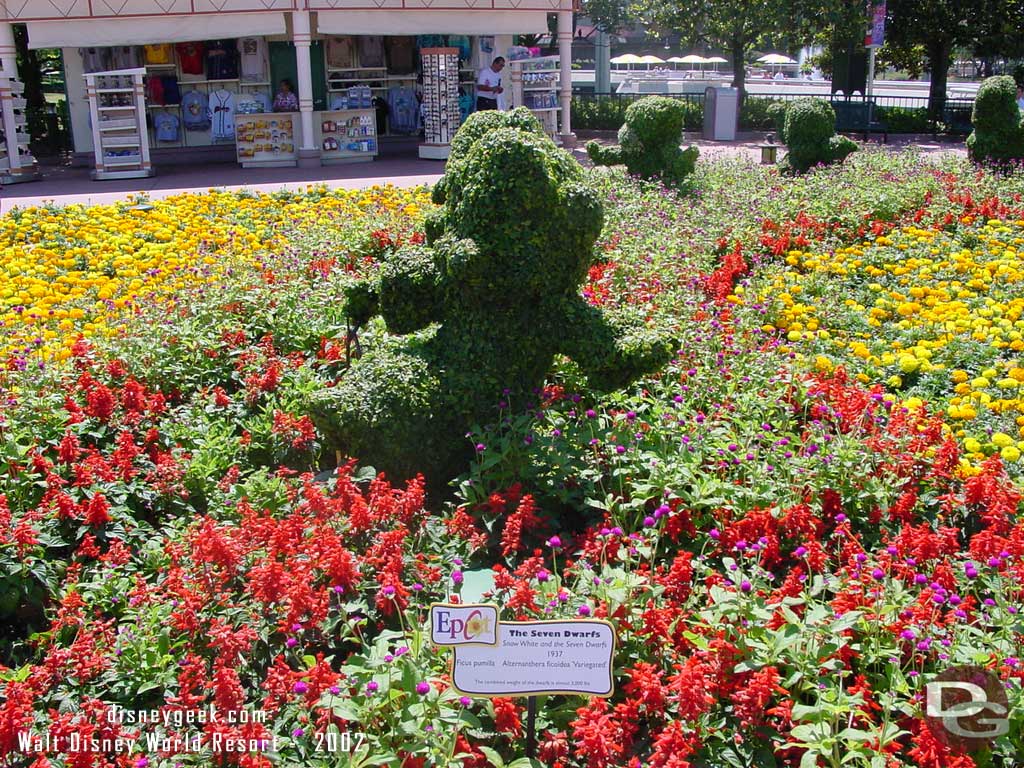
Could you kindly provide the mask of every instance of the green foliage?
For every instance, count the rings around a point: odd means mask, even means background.
[[[848,155],[857,149],[856,143],[849,139],[835,134],[835,113],[831,105],[821,99],[795,99],[786,109],[783,135],[788,151],[784,161],[790,170],[801,173],[816,165],[840,162]]]
[[[1020,111],[1016,102],[1016,84],[1011,76],[998,76],[986,79],[979,88],[972,116],[974,130],[967,139],[968,156],[976,162],[1004,163],[1016,159],[1024,158],[1024,127],[1022,127]]]
[[[471,449],[465,438],[468,429],[495,417],[501,395],[525,403],[542,383],[557,353],[574,359],[596,388],[616,388],[666,363],[675,347],[668,338],[647,330],[643,322],[612,321],[577,294],[593,259],[594,243],[602,228],[603,207],[597,194],[584,183],[584,172],[571,156],[556,147],[529,112],[518,109],[510,113],[488,112],[473,114],[455,137],[446,171],[433,196],[445,206],[427,227],[428,245],[403,247],[387,258],[376,279],[349,289],[346,296],[359,307],[357,319],[364,320],[368,306],[380,312],[389,331],[406,335],[368,353],[335,386],[314,397],[313,414],[329,445],[393,475],[409,477],[420,471],[437,483],[451,477],[467,465]],[[672,121],[659,116],[644,135],[663,136],[674,130]]]
[[[677,184],[694,171],[698,151],[695,146],[683,151],[680,146],[686,109],[678,100],[656,96],[650,96],[636,101],[626,110],[625,123],[619,131],[619,146],[608,148],[591,141],[587,146],[588,154],[594,163],[600,165],[612,165],[625,164],[629,173],[649,179],[660,179],[669,184]]]
[[[765,129],[774,129],[779,140],[784,143],[785,141],[785,119],[787,104],[783,101],[777,101],[757,100],[749,98],[744,100],[744,108],[750,111],[763,106],[767,124]],[[741,122],[743,116],[741,108]]]

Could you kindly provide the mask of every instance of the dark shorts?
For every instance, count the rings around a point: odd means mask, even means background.
[[[495,110],[498,108],[498,104],[497,100],[481,96],[477,97],[476,107],[477,111],[491,110]]]

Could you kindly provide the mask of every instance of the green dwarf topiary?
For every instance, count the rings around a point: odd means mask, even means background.
[[[629,173],[651,179],[660,179],[668,184],[677,184],[694,171],[698,154],[697,146],[691,147],[684,151],[680,148],[686,106],[680,101],[666,97],[650,96],[636,101],[626,109],[625,123],[618,132],[619,147],[604,147],[593,141],[587,144],[587,153],[596,165],[625,165]]]
[[[818,164],[840,162],[857,148],[857,144],[848,138],[836,135],[835,130],[836,117],[833,108],[822,99],[805,98],[791,101],[786,108],[783,134],[787,152],[784,162],[790,170],[801,173]]]
[[[966,138],[969,157],[976,162],[1004,163],[1011,160],[1024,158],[1024,128],[1022,124],[1020,110],[1016,102],[1016,83],[1011,76],[995,76],[987,79],[979,86],[972,113],[973,132]]]
[[[434,484],[462,470],[473,450],[465,438],[468,428],[496,417],[498,400],[506,399],[519,408],[532,400],[558,352],[573,358],[596,388],[618,388],[670,360],[673,342],[648,331],[645,326],[612,319],[583,300],[578,291],[593,260],[593,245],[602,227],[603,211],[598,195],[584,184],[584,171],[567,153],[557,148],[528,110],[505,114],[493,111],[472,114],[455,137],[444,176],[435,189],[435,197],[443,206],[428,227],[427,245],[403,247],[383,264],[377,280],[352,287],[346,295],[353,316],[360,322],[379,312],[391,333],[407,334],[361,356],[336,386],[318,394],[312,415],[331,446],[400,478],[423,472]]]

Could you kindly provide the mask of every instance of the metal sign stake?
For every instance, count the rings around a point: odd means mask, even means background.
[[[537,700],[537,696],[527,696],[527,720],[526,743],[526,757],[532,759],[536,757],[536,730]]]

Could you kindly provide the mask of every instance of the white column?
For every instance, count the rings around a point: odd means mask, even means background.
[[[576,138],[571,129],[572,63],[572,22],[573,14],[571,10],[558,11],[557,37],[559,46],[560,68],[561,134],[563,146],[570,147],[575,146]]]
[[[299,151],[299,165],[319,165],[319,154],[314,142],[313,103],[313,89],[310,57],[311,35],[310,13],[306,10],[292,12],[293,30],[293,41],[296,47],[297,67],[297,86],[300,112],[301,140]]]
[[[9,79],[17,79],[16,56],[16,50],[13,29],[13,25],[5,22],[0,22],[0,72],[3,72]]]

